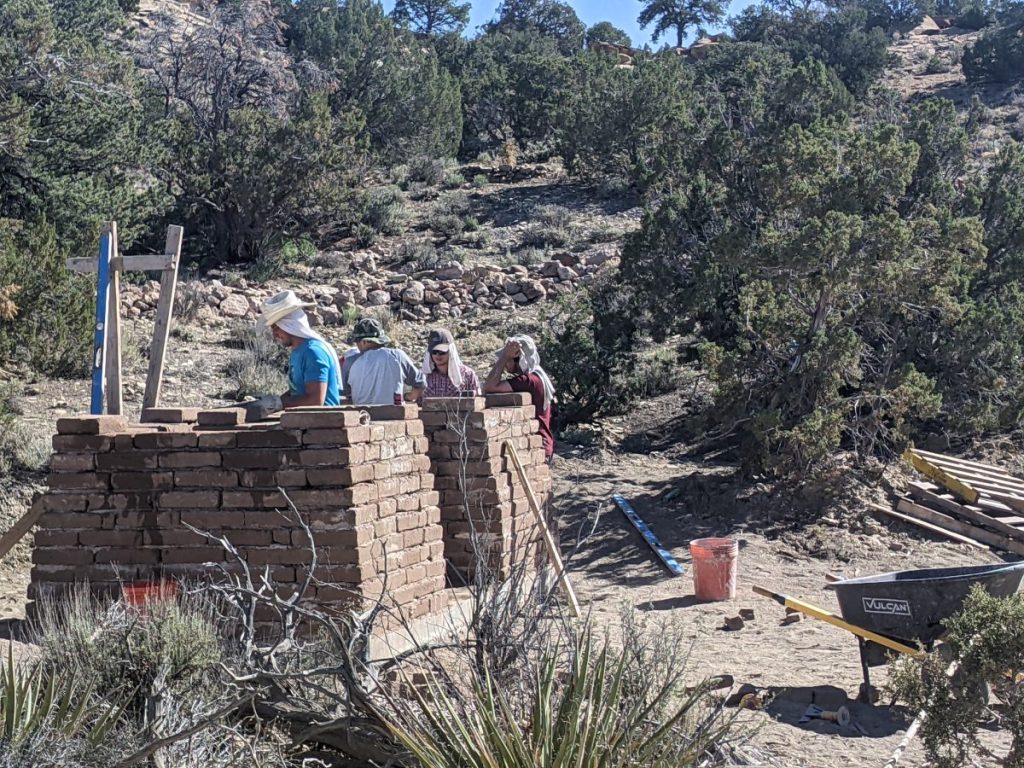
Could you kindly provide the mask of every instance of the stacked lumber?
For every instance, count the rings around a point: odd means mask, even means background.
[[[914,449],[906,452],[903,457],[926,479],[909,483],[907,495],[899,499],[894,516],[945,533],[952,538],[1024,555],[1024,479],[1017,478],[996,466]]]

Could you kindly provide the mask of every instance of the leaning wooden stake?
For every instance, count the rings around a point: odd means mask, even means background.
[[[506,440],[504,444],[522,482],[527,496],[528,503],[542,532],[548,553],[555,565],[557,577],[568,599],[570,611],[573,617],[579,618],[580,614],[580,607],[573,589],[569,581],[557,547],[551,534],[520,459],[514,446],[510,441]]]
[[[143,408],[158,407],[162,382],[165,354],[172,318],[177,282],[177,274],[182,246],[183,230],[182,226],[172,225],[168,227],[164,256],[170,260],[162,273],[160,283],[160,292],[150,352],[150,359],[143,401]]]
[[[30,508],[0,539],[0,561],[22,539],[35,524],[44,511],[44,506],[42,502],[42,496],[36,496]]]

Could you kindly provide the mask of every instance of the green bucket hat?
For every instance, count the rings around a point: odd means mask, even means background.
[[[350,344],[360,341],[368,341],[376,343],[382,346],[389,344],[391,340],[384,332],[379,321],[373,318],[362,318],[357,322],[349,339]]]

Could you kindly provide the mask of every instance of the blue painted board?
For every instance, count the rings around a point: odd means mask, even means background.
[[[665,566],[675,575],[684,575],[684,569],[661,543],[653,532],[634,510],[629,502],[620,494],[613,494],[612,498],[628,519],[654,551]]]
[[[94,415],[102,414],[104,409],[106,362],[106,328],[109,291],[112,238],[110,231],[106,231],[101,234],[97,268],[97,287],[96,320],[94,338],[94,351],[92,369],[91,402],[90,413]]]

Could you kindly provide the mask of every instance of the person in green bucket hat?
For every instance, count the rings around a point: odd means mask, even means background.
[[[357,322],[349,340],[357,347],[359,353],[346,356],[342,373],[346,401],[356,405],[389,405],[418,400],[422,394],[426,382],[422,372],[404,351],[391,347],[391,340],[384,331],[379,321],[371,317],[364,317]]]

